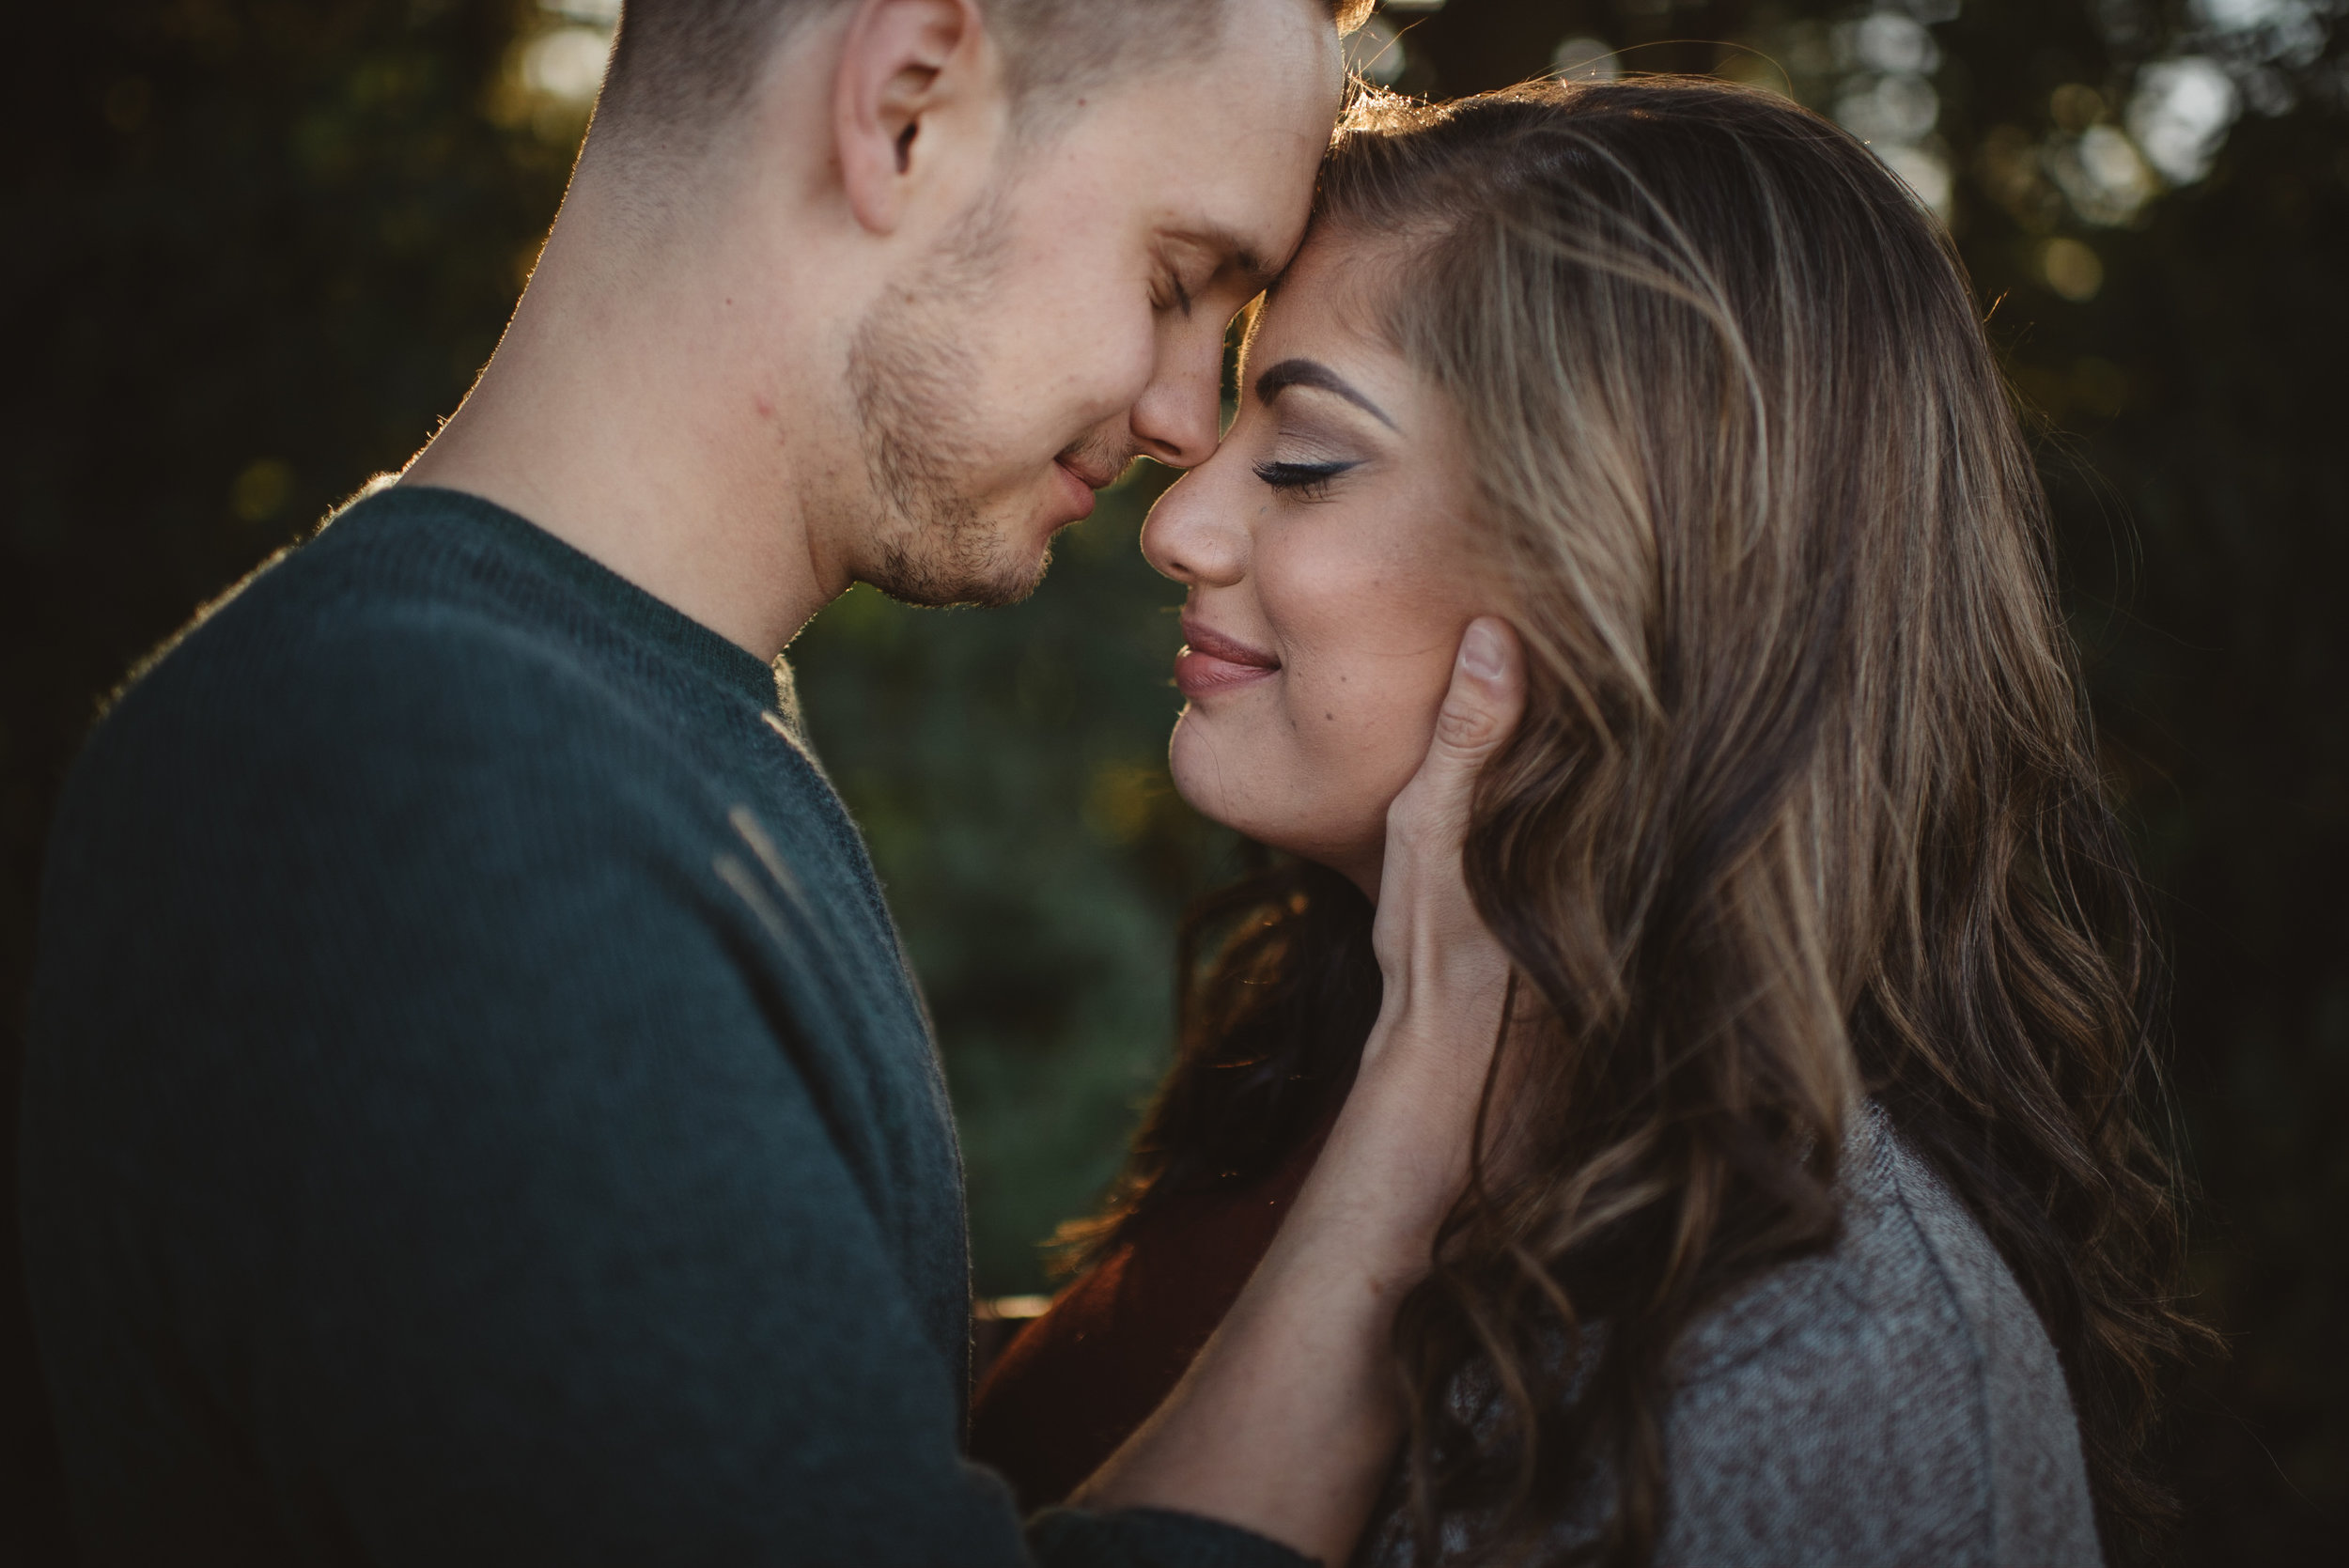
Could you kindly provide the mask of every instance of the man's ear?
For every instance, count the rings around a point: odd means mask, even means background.
[[[916,153],[926,124],[945,103],[983,90],[986,33],[975,0],[859,0],[845,33],[834,85],[833,132],[843,183],[852,210],[865,228],[879,233],[892,232],[899,222],[918,166]]]

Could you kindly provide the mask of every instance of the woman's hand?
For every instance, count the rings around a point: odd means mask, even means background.
[[[1464,1076],[1480,1088],[1497,1039],[1510,961],[1473,908],[1465,882],[1462,853],[1475,786],[1484,767],[1514,734],[1526,702],[1524,664],[1519,640],[1505,621],[1487,615],[1471,622],[1465,631],[1425,761],[1391,807],[1373,937],[1385,985],[1380,1020],[1365,1046],[1363,1071],[1425,1073],[1450,1084]]]

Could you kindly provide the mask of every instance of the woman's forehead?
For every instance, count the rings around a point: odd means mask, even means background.
[[[1417,380],[1394,345],[1393,321],[1399,258],[1392,254],[1396,247],[1342,233],[1310,237],[1294,263],[1254,308],[1240,348],[1239,373],[1244,390],[1269,366],[1302,357],[1329,365],[1376,397],[1407,396],[1403,384]]]

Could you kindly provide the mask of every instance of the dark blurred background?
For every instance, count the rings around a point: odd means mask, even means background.
[[[2073,628],[2086,654],[2110,774],[2136,824],[2175,954],[2175,1075],[2197,1203],[2195,1288],[2232,1350],[2183,1391],[2170,1437],[2188,1513],[2182,1563],[2338,1561],[2349,1522],[2349,0],[1392,1],[1354,46],[1361,70],[1408,91],[1455,95],[1545,72],[1719,71],[1792,94],[1859,131],[1951,225],[2018,393],[2039,420]],[[0,410],[0,1001],[12,1050],[30,962],[41,840],[61,775],[101,699],[142,651],[375,473],[400,464],[457,401],[492,345],[554,210],[606,50],[615,0],[85,0],[18,8],[4,65],[6,410]],[[1044,1289],[1036,1241],[1096,1196],[1166,1050],[1174,911],[1227,866],[1232,847],[1173,797],[1162,769],[1174,594],[1139,561],[1133,530],[1163,475],[1138,474],[1066,542],[1048,587],[1009,613],[910,613],[861,589],[826,613],[792,653],[817,739],[868,831],[937,1014],[966,1141],[981,1292]],[[10,1242],[0,1295],[0,1560],[70,1561]]]

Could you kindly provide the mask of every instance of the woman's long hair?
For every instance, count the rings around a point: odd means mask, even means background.
[[[1594,1561],[1647,1562],[1669,1507],[1663,1436],[1670,1351],[1694,1317],[1771,1267],[1832,1245],[1845,1118],[1870,1094],[1980,1220],[2061,1352],[2107,1543],[2118,1546],[2163,1520],[2170,1505],[2142,1463],[2159,1378],[2202,1334],[2173,1302],[2183,1247],[2172,1175],[2155,1134],[2157,960],[2124,839],[2104,797],[2079,684],[2053,596],[2044,496],[1959,266],[1937,225],[1859,141],[1781,99],[1709,81],[1526,86],[1438,106],[1370,94],[1350,110],[1323,178],[1316,223],[1391,270],[1378,318],[1403,355],[1454,400],[1483,489],[1478,516],[1529,653],[1533,694],[1519,734],[1482,778],[1465,860],[1471,891],[1532,1004],[1505,1045],[1514,1153],[1504,1171],[1483,1159],[1398,1319],[1394,1353],[1409,1407],[1408,1498],[1420,1556],[1524,1557],[1607,1476]],[[1206,911],[1188,940],[1182,1050],[1101,1235],[1118,1236],[1171,1192],[1259,1175],[1343,1088],[1377,1002],[1366,901],[1332,875],[1269,867]]]

